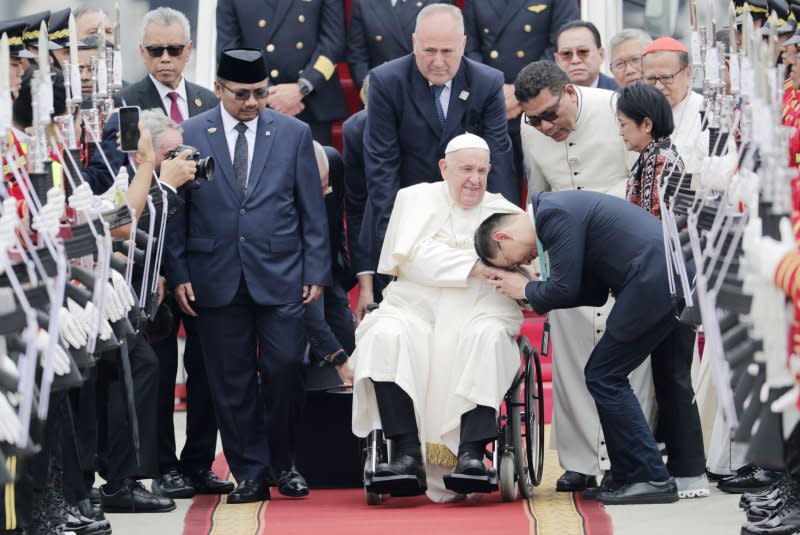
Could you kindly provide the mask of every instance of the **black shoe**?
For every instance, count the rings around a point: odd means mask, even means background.
[[[736,472],[737,474],[719,481],[718,488],[724,492],[729,493],[759,492],[768,488],[774,483],[781,478],[782,472],[768,470],[755,466],[751,466]]]
[[[574,492],[597,486],[596,477],[592,475],[588,475],[573,471],[568,470],[557,480],[556,487],[556,491],[561,492]]]
[[[396,497],[423,495],[427,489],[426,474],[421,460],[413,456],[403,454],[390,463],[381,463],[377,465],[374,474],[366,474],[368,480],[366,485],[370,491],[380,494],[390,494]]]
[[[483,461],[483,454],[481,450],[476,451],[462,450],[459,455],[456,467],[452,473],[443,476],[443,481],[446,488],[458,494],[464,495],[474,493],[490,493],[498,489],[497,471],[493,468],[488,468]]]
[[[194,487],[196,494],[228,494],[232,492],[236,486],[231,482],[220,479],[212,470],[202,470],[186,476]]]
[[[677,489],[674,479],[671,478],[661,482],[646,482],[626,483],[616,490],[602,491],[597,495],[597,500],[607,505],[646,504],[673,503],[679,500]]]
[[[293,468],[292,469],[281,471],[277,481],[277,488],[280,494],[289,497],[303,497],[309,495],[309,490],[306,481],[300,473]]]
[[[252,480],[242,480],[235,489],[227,497],[227,503],[232,504],[236,504],[249,503],[270,500],[271,496],[267,482],[259,482]]]
[[[618,489],[625,483],[614,481],[610,471],[605,471],[604,475],[599,486],[592,487],[588,487],[581,492],[583,499],[596,500],[601,491],[609,491]]]
[[[153,494],[174,499],[186,499],[194,497],[195,493],[195,488],[188,482],[184,478],[176,469],[168,471],[152,481],[151,490]]]
[[[783,496],[771,501],[759,502],[755,502],[748,507],[746,511],[747,520],[750,522],[758,522],[772,516],[783,506],[784,502]]]
[[[87,498],[78,502],[77,507],[81,514],[88,518],[95,520],[105,520],[105,516],[103,511],[99,504],[95,505],[92,503],[91,499]]]
[[[93,486],[89,491],[89,498],[92,504],[98,506],[101,504],[101,496],[99,488]]]
[[[756,522],[748,522],[743,525],[741,529],[741,535],[792,535],[800,529],[800,504],[795,495],[787,496],[785,504],[771,516],[763,520]]]
[[[108,494],[105,491],[105,485],[100,488],[101,501],[104,511],[115,513],[136,513],[159,512],[169,512],[176,508],[174,501],[170,498],[157,496],[146,490],[139,481],[133,480],[128,480],[120,489],[115,492]]]
[[[784,493],[790,491],[795,488],[795,484],[786,471],[780,478],[768,488],[759,492],[752,493],[746,492],[741,495],[739,502],[739,507],[746,510],[751,504],[757,502],[770,501],[774,500]]]
[[[474,456],[471,452],[464,452],[459,455],[457,465],[453,472],[453,474],[485,477],[489,475],[488,469],[482,459]]]
[[[64,532],[72,532],[78,535],[107,535],[111,533],[111,526],[108,520],[94,520],[93,518],[84,516],[75,506],[67,505],[66,510],[68,514],[66,523],[64,525]]]

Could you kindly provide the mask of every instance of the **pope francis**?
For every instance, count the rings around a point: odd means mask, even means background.
[[[356,331],[357,348],[349,360],[354,372],[353,432],[362,438],[379,428],[392,443],[392,462],[378,465],[375,476],[412,476],[412,487],[392,489],[392,495],[414,495],[426,492],[431,500],[443,503],[460,497],[444,488],[442,476],[451,472],[478,477],[487,473],[481,456],[487,443],[497,436],[496,412],[519,367],[520,357],[513,338],[518,332],[523,318],[517,302],[493,291],[481,281],[485,267],[474,252],[473,235],[480,223],[494,212],[521,213],[520,209],[499,195],[485,192],[490,165],[489,147],[483,139],[470,133],[452,138],[439,165],[444,182],[424,183],[399,190],[380,255],[378,271],[396,278],[385,288],[380,308],[366,316]]]

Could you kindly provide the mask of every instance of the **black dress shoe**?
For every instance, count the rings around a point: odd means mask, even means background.
[[[277,481],[277,488],[280,494],[289,497],[303,497],[308,495],[309,491],[307,483],[303,476],[293,468],[293,469],[281,471]]]
[[[212,470],[202,470],[187,476],[190,482],[194,486],[196,494],[228,494],[232,492],[235,486],[232,482],[220,479]]]
[[[390,494],[397,497],[404,496],[414,496],[424,494],[427,489],[426,474],[421,460],[406,454],[399,456],[390,463],[379,463],[372,475],[367,474],[371,482],[370,488],[378,494]]]
[[[604,475],[599,486],[592,487],[588,487],[581,492],[583,498],[585,499],[596,500],[600,492],[605,491],[609,491],[618,489],[625,483],[614,481],[610,471],[605,471]]]
[[[768,470],[755,466],[750,466],[737,472],[737,474],[721,480],[718,483],[718,488],[724,492],[730,493],[759,492],[768,488],[782,476],[782,472]]]
[[[101,501],[101,497],[100,490],[96,487],[92,487],[89,491],[89,498],[92,504],[96,505],[100,505]]]
[[[105,520],[105,516],[103,511],[99,504],[96,505],[92,503],[91,499],[87,498],[78,502],[77,507],[81,514],[88,518],[96,520]]]
[[[597,485],[595,476],[583,474],[578,472],[568,470],[556,481],[556,491],[561,492],[572,492],[581,491],[587,488],[596,487]]]
[[[122,487],[115,492],[111,493],[106,492],[106,486],[100,487],[101,503],[104,511],[115,513],[135,513],[158,512],[168,512],[174,510],[176,506],[174,502],[171,498],[157,496],[146,490],[139,481],[133,480],[128,480]]]
[[[800,504],[796,496],[787,496],[785,504],[780,508],[771,516],[763,520],[756,522],[748,522],[743,525],[741,529],[741,535],[792,535],[800,529]]]
[[[475,457],[472,453],[464,452],[459,455],[457,465],[453,472],[455,474],[474,476],[488,476],[488,469],[482,459]]]
[[[70,505],[66,505],[67,520],[63,526],[64,532],[72,532],[78,535],[107,535],[111,533],[111,526],[108,520],[96,520],[90,517],[84,516],[77,507]]]
[[[271,498],[268,485],[265,481],[259,482],[252,480],[243,480],[237,484],[236,489],[227,496],[227,503],[232,504],[250,503],[255,502],[268,500]]]
[[[677,489],[674,479],[671,478],[662,482],[644,482],[626,483],[614,490],[602,491],[597,495],[597,500],[607,505],[646,504],[673,503],[679,500]]]
[[[151,490],[154,494],[174,499],[185,499],[192,498],[195,494],[195,488],[188,482],[184,478],[176,469],[174,469],[156,478],[152,481]]]

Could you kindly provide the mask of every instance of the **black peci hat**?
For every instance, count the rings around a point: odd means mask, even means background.
[[[262,53],[259,49],[230,49],[222,52],[219,59],[217,70],[217,77],[233,82],[250,84],[262,82],[266,80],[268,76]]]

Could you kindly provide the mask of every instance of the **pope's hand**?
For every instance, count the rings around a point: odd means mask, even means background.
[[[484,266],[482,275],[487,283],[494,286],[497,292],[515,299],[525,299],[525,288],[529,281],[528,277],[517,271],[511,271]]]

